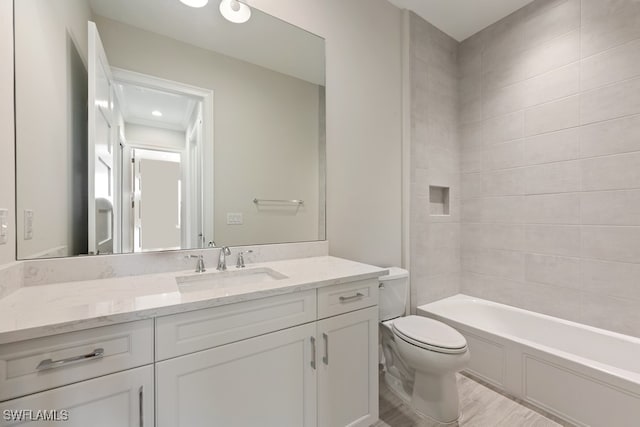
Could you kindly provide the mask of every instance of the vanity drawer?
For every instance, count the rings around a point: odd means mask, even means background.
[[[318,318],[320,319],[373,306],[378,305],[378,295],[379,283],[377,279],[369,279],[365,280],[332,286],[318,289]]]
[[[145,320],[56,335],[8,344],[0,345],[0,401],[6,400],[68,384],[120,371],[148,364],[153,363],[153,319]]]
[[[316,290],[300,292],[227,305],[156,318],[156,360],[162,360],[215,347],[298,325],[316,320]]]

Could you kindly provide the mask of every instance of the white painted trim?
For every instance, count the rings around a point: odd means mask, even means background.
[[[410,271],[410,241],[411,201],[411,74],[410,51],[410,13],[407,9],[403,11],[402,44],[402,168],[402,238],[401,259],[403,268]],[[406,310],[410,310],[411,304],[410,291]]]
[[[153,151],[158,151],[169,152],[173,153],[184,154],[184,150],[176,148],[170,147],[164,147],[153,145],[146,143],[133,140],[127,140],[127,146],[133,149],[139,149]]]
[[[148,75],[115,67],[112,67],[112,74],[115,81],[133,84],[194,97],[203,101],[203,157],[211,160],[211,164],[203,168],[203,193],[213,195],[214,191],[214,95],[212,90]],[[206,197],[204,201],[204,233],[210,241],[215,240],[214,231],[214,197]]]

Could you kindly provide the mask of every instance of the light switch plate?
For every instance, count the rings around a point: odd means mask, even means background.
[[[34,212],[33,210],[25,209],[24,212],[24,240],[29,240],[33,239],[33,228],[34,216]]]
[[[227,213],[227,225],[242,225],[243,223],[243,214],[241,213]]]
[[[8,210],[6,209],[0,209],[0,245],[4,245],[7,244],[8,234]]]

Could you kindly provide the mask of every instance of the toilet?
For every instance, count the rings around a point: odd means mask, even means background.
[[[419,414],[441,423],[454,423],[460,418],[456,373],[466,367],[470,358],[466,340],[460,333],[453,328],[436,320],[420,316],[405,316],[409,283],[409,274],[406,270],[390,267],[388,275],[380,278],[380,287],[379,300],[381,357],[384,368],[384,381],[395,394],[407,403]]]

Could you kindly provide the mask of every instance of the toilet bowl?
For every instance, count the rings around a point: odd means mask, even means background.
[[[389,276],[382,277],[380,281],[380,339],[384,361],[384,379],[391,390],[420,414],[441,423],[455,423],[459,418],[459,402],[456,377],[456,373],[466,367],[470,358],[465,338],[453,328],[436,320],[419,316],[404,316],[408,283],[408,272],[400,269],[391,269]]]

